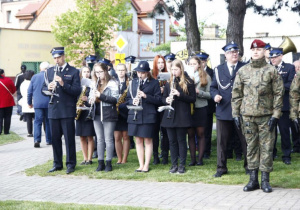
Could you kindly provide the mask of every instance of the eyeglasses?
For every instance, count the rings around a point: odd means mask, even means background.
[[[104,73],[104,71],[95,71],[95,75],[96,74]]]

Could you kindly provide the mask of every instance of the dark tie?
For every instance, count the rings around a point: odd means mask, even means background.
[[[141,80],[140,84],[140,88],[142,88],[144,83],[144,80]]]
[[[233,73],[235,68],[235,65],[232,65],[231,68],[232,68],[231,73],[231,77]]]
[[[62,72],[63,68],[64,67],[59,67],[59,71]]]

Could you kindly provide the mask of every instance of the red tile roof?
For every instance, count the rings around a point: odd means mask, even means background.
[[[25,16],[30,16],[35,14],[38,9],[42,6],[43,2],[39,2],[41,3],[37,3],[29,4],[18,12],[16,15],[16,17]]]
[[[141,18],[138,18],[138,31],[143,34],[153,34],[153,30],[145,23],[143,22]]]
[[[133,0],[131,1],[135,1],[137,5],[138,5],[141,10],[142,14],[143,12],[147,13],[152,12],[157,4],[160,0]]]

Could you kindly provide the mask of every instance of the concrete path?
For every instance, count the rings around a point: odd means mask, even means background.
[[[18,116],[14,114],[12,118],[12,123],[11,130],[24,137],[26,140],[16,143],[0,146],[0,200],[14,200],[47,201],[66,203],[94,204],[109,205],[119,205],[149,207],[161,209],[269,209],[300,209],[300,189],[285,189],[275,188],[273,193],[268,194],[264,193],[260,190],[248,193],[242,191],[243,186],[237,186],[211,185],[199,183],[163,183],[136,181],[100,180],[87,179],[86,177],[64,176],[49,177],[29,176],[25,175],[24,170],[52,159],[52,150],[51,146],[46,146],[44,136],[43,138],[40,150],[33,147],[33,138],[27,138],[26,124],[18,120]],[[80,149],[79,144],[76,148]]]

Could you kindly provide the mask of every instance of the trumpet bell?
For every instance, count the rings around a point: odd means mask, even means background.
[[[296,47],[290,38],[286,36],[281,37],[283,38],[283,40],[279,47],[279,48],[283,48],[283,53],[284,55],[290,52],[296,53],[297,52],[297,48]]]

